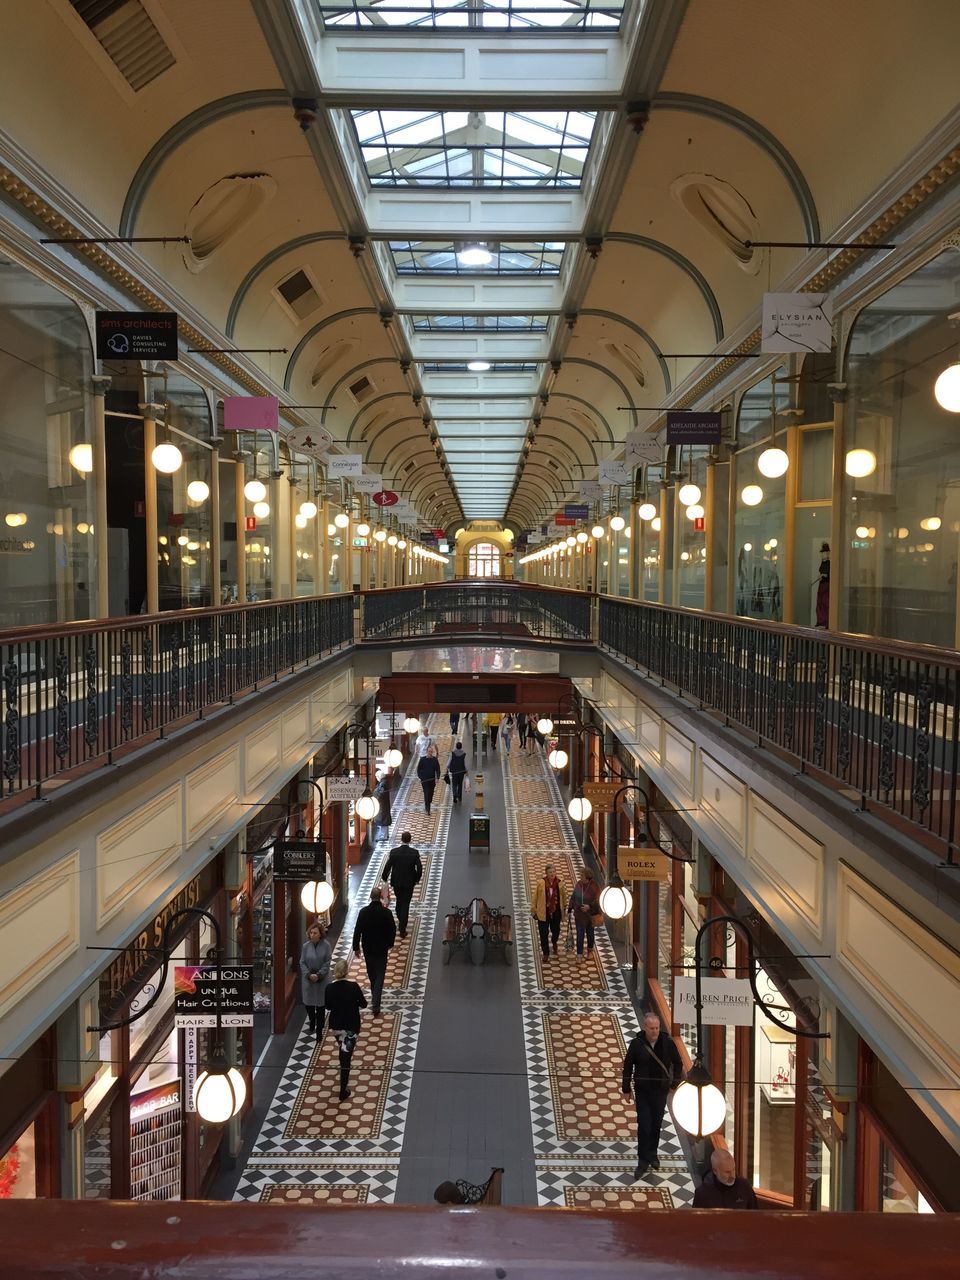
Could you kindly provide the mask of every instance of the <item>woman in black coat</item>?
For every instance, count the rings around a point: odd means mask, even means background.
[[[424,797],[425,811],[429,815],[436,785],[441,775],[441,771],[435,748],[430,747],[426,755],[420,758],[417,767],[417,775],[421,782]]]
[[[329,1013],[329,1028],[337,1040],[339,1048],[340,1080],[339,1098],[342,1102],[351,1096],[348,1084],[353,1053],[360,1030],[360,1009],[367,1007],[367,1002],[360,985],[346,978],[349,968],[347,960],[340,960],[333,966],[334,981],[327,986],[325,993],[325,1006]]]

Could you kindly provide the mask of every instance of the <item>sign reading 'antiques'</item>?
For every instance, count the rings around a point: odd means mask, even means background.
[[[253,1026],[253,979],[251,966],[230,965],[221,967],[219,984],[215,966],[176,966],[174,972],[175,1012],[175,1025],[179,1028],[208,1028],[217,1026],[217,1011],[219,1007],[221,1025],[227,1027]]]
[[[274,845],[274,880],[284,882],[306,882],[324,878],[326,870],[326,851],[324,841],[305,840],[277,840]]]
[[[669,861],[666,855],[655,847],[651,848],[620,846],[617,853],[617,869],[620,876],[624,881],[666,881],[669,876]]]

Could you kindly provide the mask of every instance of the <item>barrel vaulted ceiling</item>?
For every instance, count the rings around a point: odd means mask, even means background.
[[[853,234],[896,198],[916,156],[938,161],[956,124],[960,7],[953,1],[803,0],[342,0],[35,0],[17,7],[0,44],[0,162],[102,235],[194,236],[193,247],[140,244],[123,249],[123,262],[159,284],[168,303],[212,325],[227,347],[287,349],[248,357],[289,406],[333,405],[299,412],[403,492],[428,522],[450,528],[466,519],[497,519],[522,530],[555,509],[635,427],[656,429],[659,408],[689,390],[712,365],[703,354],[728,351],[756,326],[763,289],[808,280],[829,258],[823,249],[744,250],[743,240],[809,241]]]

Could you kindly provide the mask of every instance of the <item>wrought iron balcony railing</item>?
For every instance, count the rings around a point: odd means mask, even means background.
[[[592,641],[592,597],[588,594],[502,581],[477,581],[445,583],[365,592],[363,611],[363,638],[369,640],[432,638],[439,642],[458,636],[512,640],[518,643],[537,641],[543,642]]]
[[[201,717],[211,709],[353,641],[354,595],[345,594],[70,624],[32,627],[19,632],[0,632],[0,675],[2,679],[2,722],[0,726],[0,796],[32,790],[39,796],[48,781],[93,762],[109,762],[117,751],[161,735],[176,722]]]
[[[698,704],[755,737],[758,744],[774,747],[840,789],[852,791],[862,809],[879,806],[927,834],[950,862],[954,861],[958,835],[957,789],[960,755],[960,652],[716,615],[653,604],[600,597],[598,643]]]

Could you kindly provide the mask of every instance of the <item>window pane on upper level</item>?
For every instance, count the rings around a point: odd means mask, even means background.
[[[498,276],[537,275],[559,275],[565,246],[564,242],[526,241],[497,242],[484,245],[490,260],[483,261],[483,255],[467,256],[467,262],[462,261],[464,249],[474,243],[457,244],[452,241],[390,241],[389,246],[398,275],[469,275],[478,274]]]
[[[414,314],[410,317],[414,331],[427,331],[455,332],[466,331],[513,332],[545,332],[549,322],[549,315],[498,315],[464,314],[453,315],[437,314]]]

